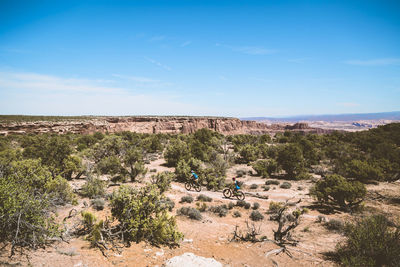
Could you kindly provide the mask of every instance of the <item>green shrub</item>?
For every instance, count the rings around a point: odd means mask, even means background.
[[[258,185],[256,184],[252,184],[250,187],[250,189],[257,189],[258,187]]]
[[[244,207],[245,209],[249,209],[251,206],[251,204],[243,200],[239,200],[236,202],[236,206],[240,207]]]
[[[398,228],[395,230],[390,227],[386,218],[380,215],[375,215],[359,221],[354,224],[346,224],[345,236],[348,238],[344,243],[337,246],[336,254],[338,262],[344,266],[364,266],[368,267],[379,266],[398,266],[400,261],[400,229]]]
[[[302,150],[299,145],[295,144],[287,144],[280,148],[278,154],[277,160],[278,164],[282,169],[286,171],[287,175],[292,178],[304,171],[304,164],[305,164],[303,155]]]
[[[76,199],[76,195],[74,194],[72,189],[67,180],[61,177],[62,176],[58,176],[53,179],[49,180],[46,184],[46,191],[50,193],[49,194],[52,199],[53,203],[59,205],[63,205],[67,203],[72,203],[77,200]]]
[[[100,198],[96,198],[96,199],[91,200],[91,205],[92,205],[94,209],[99,210],[103,210],[105,205],[105,201],[104,200]]]
[[[179,139],[173,139],[167,147],[164,153],[164,157],[168,166],[175,167],[176,167],[179,161],[182,160],[188,160],[190,157],[190,151],[188,147],[187,143]]]
[[[312,175],[309,175],[311,174],[304,172],[302,172],[298,174],[295,178],[295,180],[308,180],[312,179]]]
[[[242,177],[246,175],[246,170],[242,169],[236,171],[236,176],[238,177]]]
[[[201,212],[205,212],[207,209],[207,204],[203,202],[201,203],[197,202],[196,204],[196,208]]]
[[[310,189],[310,194],[314,197],[321,203],[326,204],[337,205],[342,208],[350,208],[359,205],[363,199],[366,194],[366,187],[361,183],[357,181],[353,182],[352,181],[348,181],[340,175],[330,175],[324,179],[317,182],[314,187]]]
[[[192,196],[188,195],[187,196],[183,196],[180,201],[180,203],[192,203],[194,199],[193,198]]]
[[[160,204],[165,206],[167,210],[171,212],[175,206],[175,202],[168,197],[164,198],[160,201]]]
[[[134,241],[139,242],[145,240],[155,245],[160,245],[177,246],[179,241],[184,237],[177,229],[175,217],[169,216],[167,205],[159,205],[163,202],[165,202],[165,198],[160,192],[156,185],[147,185],[137,190],[126,186],[121,186],[118,191],[114,191],[112,198],[110,202],[112,216],[117,219],[124,230],[124,238],[126,242]]]
[[[265,185],[278,185],[281,183],[277,180],[267,180],[265,183]]]
[[[256,211],[252,211],[250,215],[250,219],[254,221],[259,221],[264,219],[264,217],[260,212],[255,210]]]
[[[277,212],[284,207],[284,204],[280,202],[277,202],[271,201],[269,205],[269,207],[268,212],[271,213],[275,213]]]
[[[241,217],[241,213],[238,211],[234,211],[232,215],[234,218]]]
[[[270,190],[270,186],[268,185],[263,185],[263,190],[265,191],[269,191]]]
[[[277,162],[273,159],[268,159],[270,160],[259,160],[255,162],[252,166],[255,171],[256,171],[257,175],[264,177],[268,177],[272,175],[273,173],[278,171],[278,166]]]
[[[228,207],[229,210],[233,209],[235,207],[235,203],[231,202],[229,202]]]
[[[280,186],[280,188],[286,189],[290,189],[292,185],[290,184],[292,183],[287,182],[283,182]]]
[[[197,196],[197,201],[210,202],[212,201],[212,198],[203,194],[199,194],[201,195]]]
[[[376,166],[373,165],[366,161],[358,160],[354,159],[349,162],[350,163],[345,164],[345,170],[344,170],[346,177],[349,177],[354,178],[360,181],[361,182],[366,182],[370,180],[382,180],[384,179],[384,175],[383,171],[380,167]]]
[[[166,171],[164,172],[162,172],[155,175],[152,175],[151,179],[153,184],[157,185],[157,186],[162,194],[170,188],[170,185],[174,177],[174,175],[172,172]]]
[[[258,202],[254,202],[252,208],[254,210],[255,210],[259,209],[260,205]]]
[[[228,211],[227,207],[225,206],[227,205],[222,205],[218,206],[212,206],[209,208],[209,212],[210,211],[214,213],[219,215],[219,217],[225,217],[227,215]]]
[[[92,199],[97,197],[101,197],[105,195],[106,186],[106,182],[97,177],[89,176],[86,181],[86,182],[81,189],[81,194],[86,197],[88,197]]]
[[[196,220],[200,220],[202,219],[202,215],[201,215],[200,211],[195,208],[189,207],[181,207],[177,212],[178,215],[184,215],[190,218],[191,219]]]
[[[344,228],[344,224],[341,220],[335,219],[330,219],[330,220],[324,223],[324,225],[328,230],[337,231],[342,231]]]

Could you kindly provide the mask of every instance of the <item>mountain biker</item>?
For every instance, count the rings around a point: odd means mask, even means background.
[[[233,183],[234,181],[234,186],[233,191],[236,193],[240,188],[240,187],[238,183],[238,182],[234,176],[232,179]]]
[[[198,178],[199,178],[197,174],[192,170],[191,171],[191,176],[194,177],[195,182],[197,183],[198,182]]]

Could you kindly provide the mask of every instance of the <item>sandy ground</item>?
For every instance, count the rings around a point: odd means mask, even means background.
[[[209,212],[202,212],[202,221],[195,221],[183,216],[177,216],[178,227],[185,237],[179,248],[171,249],[167,247],[154,247],[144,242],[139,243],[123,249],[121,254],[109,252],[108,257],[104,257],[98,249],[90,248],[90,244],[83,237],[71,239],[67,242],[56,242],[47,248],[28,252],[26,257],[17,255],[10,259],[4,254],[0,256],[0,266],[47,266],[51,267],[116,266],[161,266],[167,259],[188,252],[205,257],[212,257],[226,266],[297,266],[335,266],[335,264],[324,259],[323,253],[334,250],[337,243],[342,241],[343,237],[339,234],[328,230],[316,220],[319,215],[325,216],[328,220],[333,218],[344,220],[350,218],[350,214],[340,213],[325,215],[312,208],[313,201],[308,194],[308,190],[312,185],[312,181],[289,181],[292,185],[291,189],[282,189],[277,186],[272,185],[270,191],[263,191],[260,185],[257,189],[250,190],[249,185],[254,184],[263,185],[266,179],[247,175],[238,179],[244,182],[243,189],[246,193],[246,201],[251,203],[258,202],[260,206],[259,211],[266,217],[261,221],[254,224],[260,228],[260,236],[266,235],[271,240],[273,236],[273,230],[277,228],[277,224],[269,219],[267,212],[270,201],[302,201],[296,205],[300,208],[308,207],[310,211],[302,217],[300,225],[294,230],[294,237],[301,242],[295,247],[289,247],[292,257],[283,253],[276,255],[267,253],[279,247],[270,242],[251,243],[247,242],[231,242],[232,233],[236,225],[243,230],[252,210],[236,207],[229,211],[226,217],[221,217]],[[366,210],[380,210],[392,215],[400,215],[400,202],[395,202],[400,199],[400,183],[383,183],[368,186],[369,194],[366,203]],[[202,192],[186,191],[182,184],[174,182],[166,195],[175,201],[175,207],[172,212],[175,216],[177,209],[183,206],[190,206],[195,207],[195,203],[178,203],[182,196],[191,195],[195,198],[202,193],[214,199],[207,206],[225,204],[235,200],[225,199],[220,192],[208,191],[203,187]],[[100,219],[109,216],[109,206],[102,211],[94,211],[86,205],[90,203],[90,199],[80,199],[78,205],[61,207],[57,212],[60,221],[74,208],[79,212],[86,209],[93,211]],[[165,162],[161,159],[149,163],[147,167],[159,171],[174,170],[161,165]],[[238,169],[248,169],[252,168],[245,165],[236,165],[228,170],[228,178],[235,176]],[[73,186],[78,188],[83,184],[84,180],[72,181]],[[253,196],[257,193],[268,196],[268,199],[261,199]],[[239,211],[242,215],[239,219],[232,216],[234,211]],[[69,224],[78,223],[78,217],[69,220]],[[143,180],[148,181],[153,172],[146,175]],[[108,192],[115,190],[118,186],[110,186]],[[134,183],[127,183],[135,186],[139,185]]]

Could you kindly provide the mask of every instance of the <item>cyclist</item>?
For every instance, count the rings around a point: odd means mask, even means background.
[[[234,188],[233,189],[234,193],[238,193],[237,192],[240,188],[239,184],[235,177],[232,178],[232,179],[234,183]]]
[[[192,170],[191,171],[191,176],[194,177],[195,182],[198,183],[198,178],[199,178],[197,174]]]

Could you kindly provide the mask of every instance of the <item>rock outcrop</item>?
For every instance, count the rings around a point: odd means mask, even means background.
[[[192,253],[185,253],[180,256],[176,256],[166,261],[163,265],[165,267],[183,267],[181,266],[190,267],[222,267],[223,265],[219,262],[214,259],[210,258],[206,258],[199,256],[196,255]]]
[[[71,133],[90,134],[96,132],[107,132],[112,133],[124,131],[128,131],[142,133],[163,133],[176,134],[181,133],[186,134],[193,133],[198,130],[204,128],[210,129],[226,135],[237,134],[271,134],[288,130],[293,131],[302,132],[323,133],[328,131],[316,128],[311,128],[305,123],[298,123],[292,126],[275,124],[271,125],[254,121],[243,121],[236,118],[212,117],[189,117],[145,116],[133,116],[131,117],[95,117],[70,120],[54,121],[17,122],[9,123],[0,123],[0,134],[5,135],[12,133],[22,134],[29,133]]]

